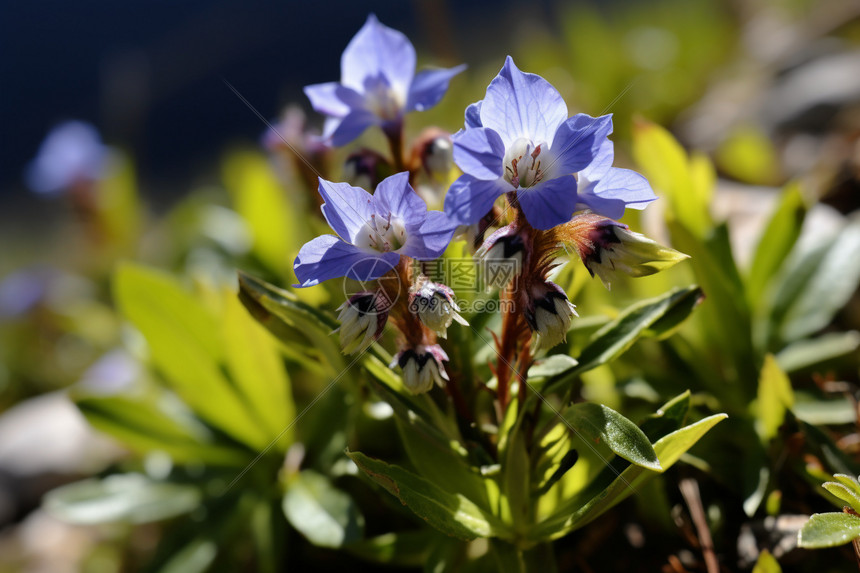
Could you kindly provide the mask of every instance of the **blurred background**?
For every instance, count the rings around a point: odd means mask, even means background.
[[[340,53],[371,11],[386,25],[404,32],[416,46],[419,67],[469,64],[438,107],[406,119],[412,137],[433,124],[451,133],[462,127],[464,106],[479,99],[509,53],[525,71],[541,74],[561,91],[571,112],[613,113],[618,164],[634,167],[631,140],[636,122],[650,121],[668,128],[684,147],[712,160],[717,178],[712,213],[732,223],[732,245],[740,267],[749,263],[754,243],[785,184],[796,182],[814,208],[808,235],[840,225],[860,208],[860,3],[851,0],[645,0],[516,2],[505,0],[379,2],[157,1],[71,3],[47,0],[39,3],[5,2],[0,5],[0,126],[0,372],[0,571],[75,571],[98,539],[123,544],[102,531],[68,530],[39,510],[44,494],[57,486],[116,467],[126,454],[122,446],[92,430],[62,390],[81,385],[94,392],[110,393],[140,378],[144,343],[115,310],[109,278],[118,260],[137,260],[187,277],[199,272],[214,284],[232,284],[235,267],[252,270],[282,287],[293,283],[290,265],[298,246],[320,226],[300,213],[314,202],[287,151],[266,147],[266,127],[224,82],[229,82],[265,117],[279,123],[290,108],[295,138],[304,138],[322,125],[302,93],[302,86],[338,79]],[[69,180],[49,181],[37,160],[48,132],[69,120],[85,122],[72,137],[72,149],[86,150],[102,195],[95,201]],[[244,203],[236,189],[258,176],[278,190],[278,201],[297,208],[281,220],[253,219],[260,211]],[[847,331],[859,325],[860,305],[852,282],[833,324]],[[332,178],[339,178],[348,150],[334,150],[323,158]],[[88,571],[121,570],[116,550]],[[35,558],[55,542],[66,548],[54,560]],[[377,135],[367,134],[360,142],[384,150]],[[327,304],[327,293],[311,293],[306,300]],[[135,552],[156,544],[144,534]]]

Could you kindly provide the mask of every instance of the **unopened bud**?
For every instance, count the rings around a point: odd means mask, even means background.
[[[529,301],[525,313],[526,321],[538,340],[534,350],[551,348],[566,339],[566,334],[570,327],[572,317],[577,316],[574,305],[570,302],[563,289],[549,280],[532,287],[529,293]]]
[[[348,300],[339,307],[340,313],[338,317],[341,325],[337,330],[342,348],[345,355],[363,351],[382,335],[388,316],[388,309],[383,297],[371,292],[362,292],[351,296]]]
[[[459,313],[459,308],[454,299],[454,292],[444,284],[435,283],[427,280],[411,296],[410,309],[413,313],[417,314],[422,322],[441,337],[446,339],[446,331],[453,321],[465,325],[469,324]]]
[[[593,277],[596,273],[607,288],[616,272],[622,272],[633,277],[640,277],[654,274],[671,267],[690,256],[660,244],[641,234],[630,231],[627,226],[611,219],[589,213],[576,217],[568,224],[569,228],[563,233],[565,241],[571,243]]]
[[[393,173],[390,165],[385,157],[370,149],[363,148],[349,155],[346,160],[343,167],[343,180],[351,185],[369,190],[375,189],[376,185],[381,181]]]
[[[400,351],[390,365],[392,368],[398,364],[402,371],[404,384],[411,393],[416,394],[428,392],[432,387],[434,382],[442,388],[449,379],[442,362],[448,360],[448,356],[439,345],[420,345],[414,348],[410,348]]]
[[[521,272],[525,248],[525,244],[515,224],[500,228],[486,239],[475,255],[483,267],[484,282],[487,288],[503,288],[515,277]]]

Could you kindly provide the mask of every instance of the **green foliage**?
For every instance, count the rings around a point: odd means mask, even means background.
[[[860,517],[845,513],[824,513],[813,515],[798,533],[798,546],[810,549],[832,547],[848,543],[860,536]]]

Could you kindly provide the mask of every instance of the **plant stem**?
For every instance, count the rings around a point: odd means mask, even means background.
[[[403,153],[403,124],[402,120],[391,124],[383,129],[390,147],[392,156],[392,164],[396,174],[405,170],[405,165]]]

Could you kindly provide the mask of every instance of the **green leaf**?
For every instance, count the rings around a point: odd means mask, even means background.
[[[217,557],[218,549],[217,545],[213,540],[201,537],[193,540],[175,554],[159,569],[159,573],[202,573],[208,570]]]
[[[751,573],[782,573],[782,570],[777,560],[767,549],[763,549],[760,554],[754,567]]]
[[[851,489],[842,483],[832,482],[826,482],[821,486],[834,496],[851,506],[856,511],[860,511],[860,495],[853,489]]]
[[[283,499],[283,507],[284,513],[291,525],[300,532],[312,543],[318,546],[336,548],[360,539],[363,535],[364,519],[358,508],[349,495],[335,488],[326,477],[311,470],[303,470],[289,483]]]
[[[607,444],[611,451],[634,464],[657,471],[661,471],[660,463],[652,446],[644,432],[631,421],[609,407],[595,403],[587,402],[573,405],[564,411],[563,416],[566,422],[570,424],[583,439],[597,442],[601,441]]]
[[[119,396],[105,397],[75,397],[76,404],[91,425],[97,429],[112,436],[134,451],[142,454],[157,450],[166,452],[177,463],[198,462],[229,466],[242,466],[251,460],[248,452],[224,445],[213,443],[213,436],[202,424],[184,420],[162,408],[158,402],[142,398],[131,399]]]
[[[421,530],[388,533],[367,539],[360,539],[345,547],[346,551],[360,558],[371,562],[401,567],[419,567],[424,565],[430,554],[432,545],[440,536],[434,529],[425,528]]]
[[[285,349],[301,349],[302,353],[312,357],[329,376],[338,376],[346,364],[335,337],[330,334],[339,326],[333,317],[301,301],[293,294],[240,271],[238,276],[239,284],[239,299],[255,319],[285,344]]]
[[[359,452],[346,452],[365,474],[396,497],[417,515],[445,534],[467,540],[478,537],[505,536],[508,532],[497,519],[484,512],[470,500],[461,494],[447,492],[431,482],[400,467],[367,457]]]
[[[776,356],[779,363],[785,372],[790,373],[818,368],[828,362],[842,358],[853,358],[860,347],[860,331],[851,331],[826,333],[814,339],[804,339],[793,343],[781,350]]]
[[[784,190],[780,201],[758,241],[756,250],[752,260],[746,282],[747,295],[751,307],[756,308],[769,283],[788,255],[799,236],[806,213],[806,206],[799,185],[795,183],[787,186]]]
[[[796,259],[781,278],[780,285],[773,297],[771,317],[780,340],[790,342],[800,339],[824,328],[831,322],[835,314],[845,305],[856,290],[860,279],[860,257],[856,256],[860,248],[860,218],[855,218],[832,240]]]
[[[187,292],[169,275],[131,263],[122,263],[117,269],[113,282],[114,296],[124,316],[134,324],[147,340],[154,365],[160,370],[171,387],[201,418],[255,449],[262,450],[269,443],[269,436],[259,425],[254,415],[244,408],[242,400],[225,376],[221,368],[221,344],[217,320],[198,300]]]
[[[527,378],[530,383],[532,383],[561,374],[577,366],[578,362],[573,358],[564,354],[554,354],[538,360],[529,368]]]
[[[798,534],[798,546],[804,548],[824,548],[847,544],[860,535],[860,518],[846,513],[822,513],[812,515],[808,522],[802,527]]]
[[[201,498],[199,490],[195,487],[154,481],[140,474],[116,474],[103,479],[90,479],[62,486],[46,494],[43,502],[46,510],[59,519],[73,524],[88,525],[108,523],[120,523],[139,524],[168,519],[191,511],[199,506]]]
[[[713,224],[708,210],[710,189],[702,188],[694,183],[707,180],[698,173],[694,179],[686,152],[668,131],[653,123],[639,120],[634,124],[633,137],[633,157],[660,196],[667,199],[670,214],[687,228],[695,231],[699,236],[703,236]]]
[[[666,435],[679,429],[683,426],[691,405],[691,392],[688,390],[661,406],[656,412],[648,417],[639,427],[645,434],[651,442],[658,440]]]
[[[258,423],[266,429],[270,440],[277,439],[276,451],[285,452],[292,440],[292,432],[290,426],[295,415],[295,406],[292,398],[288,376],[276,342],[268,332],[251,318],[232,292],[223,298],[222,332],[226,363],[230,376],[248,408],[257,417]]]
[[[636,492],[637,487],[657,473],[641,466],[631,464],[619,474],[615,468],[609,467],[603,472],[584,490],[558,506],[552,514],[535,526],[529,534],[529,538],[538,541],[557,539],[595,519],[624,499]],[[666,471],[689,449],[716,424],[728,417],[724,414],[717,414],[685,427],[658,440],[653,446],[662,470]]]
[[[289,201],[283,187],[276,179],[270,163],[262,154],[249,152],[240,152],[232,155],[224,162],[223,177],[226,186],[232,197],[236,210],[249,225],[253,238],[253,251],[265,265],[285,277],[291,269],[290,264],[303,239],[300,230],[304,228],[299,218],[301,210]],[[295,202],[297,197],[292,197],[291,201]]]
[[[759,432],[764,440],[769,440],[775,437],[784,420],[786,411],[791,409],[794,404],[794,393],[788,376],[782,371],[773,355],[769,354],[765,358],[758,383],[758,424]]]
[[[579,357],[579,364],[551,378],[544,389],[545,393],[555,390],[567,384],[580,374],[612,360],[630,348],[637,339],[643,336],[662,319],[668,316],[672,316],[671,322],[675,324],[687,316],[702,298],[702,291],[698,287],[693,286],[681,289],[674,289],[665,294],[655,298],[642,301],[625,309],[619,317],[604,326],[593,335]]]
[[[715,159],[721,170],[733,178],[738,179],[746,183],[757,185],[772,185],[778,179],[779,169],[779,161],[770,138],[757,126],[747,124],[731,128],[728,135],[719,145],[715,155]]]

